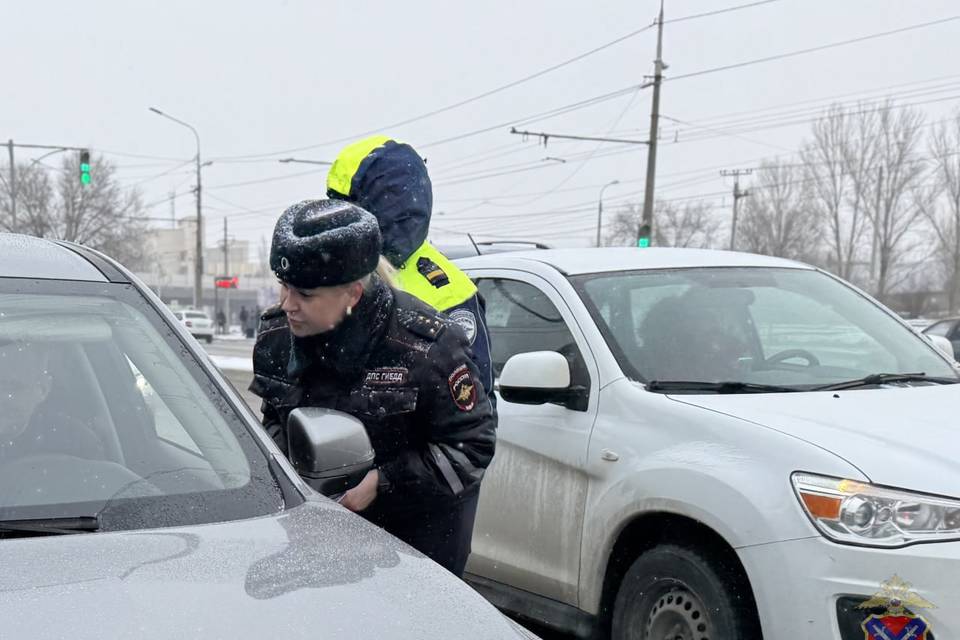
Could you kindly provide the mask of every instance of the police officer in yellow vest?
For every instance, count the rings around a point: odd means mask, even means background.
[[[432,185],[424,162],[411,146],[382,135],[377,135],[350,144],[341,151],[330,170],[327,181],[327,197],[353,202],[374,215],[379,222],[383,243],[383,254],[397,270],[397,287],[445,313],[465,331],[473,352],[472,356],[481,374],[483,386],[493,400],[493,379],[489,341],[483,306],[474,283],[427,240],[432,208]]]

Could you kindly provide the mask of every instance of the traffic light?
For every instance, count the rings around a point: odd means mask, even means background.
[[[86,185],[91,183],[90,162],[90,153],[87,149],[80,151],[80,180],[81,184]]]
[[[639,229],[637,245],[640,248],[646,248],[650,246],[651,235],[650,228],[650,224],[642,224]]]

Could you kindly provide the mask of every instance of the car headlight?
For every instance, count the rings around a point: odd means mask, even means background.
[[[915,543],[954,540],[960,540],[960,500],[944,498],[906,491],[884,488],[851,480],[834,478],[798,472],[792,475],[793,487],[806,513],[824,536],[837,542],[879,547],[899,547]]]

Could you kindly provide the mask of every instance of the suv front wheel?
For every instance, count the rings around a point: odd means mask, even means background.
[[[757,625],[752,596],[737,571],[698,550],[668,544],[656,547],[642,554],[632,565],[623,579],[615,601],[612,624],[612,640],[759,640],[761,636]]]

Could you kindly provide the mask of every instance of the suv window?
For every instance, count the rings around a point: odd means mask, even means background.
[[[506,279],[481,279],[477,284],[480,294],[485,298],[487,326],[491,342],[491,356],[495,376],[499,376],[507,360],[516,354],[540,351],[554,351],[565,356],[571,366],[571,380],[574,385],[589,386],[589,375],[574,337],[559,311],[542,290],[528,283]]]
[[[949,337],[950,331],[955,321],[941,321],[926,329],[924,333],[931,335],[945,337]]]

